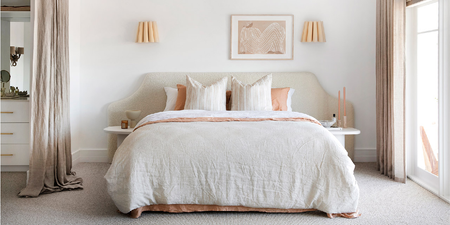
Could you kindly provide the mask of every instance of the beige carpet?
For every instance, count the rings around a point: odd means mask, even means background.
[[[356,219],[349,219],[339,218],[331,219],[327,218],[325,213],[315,212],[296,214],[237,213],[190,213],[178,214],[156,213],[143,213],[139,219],[131,219],[119,213],[106,191],[106,185],[103,177],[110,165],[105,163],[79,163],[74,169],[84,180],[84,190],[72,191],[43,195],[37,198],[26,199],[17,197],[17,193],[25,186],[26,173],[10,173],[2,172],[1,177],[1,224],[8,224],[193,224],[197,225],[206,224],[446,224],[450,224],[450,205],[408,179],[407,185],[394,182],[379,174],[374,163],[357,163],[355,174],[361,191],[359,208],[362,216]]]

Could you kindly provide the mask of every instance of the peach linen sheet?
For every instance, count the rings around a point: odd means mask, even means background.
[[[111,166],[106,175],[108,192],[118,208],[123,213],[146,210],[145,206],[160,205],[191,205],[240,206],[252,208],[271,209],[316,209],[330,214],[349,213],[356,215],[359,196],[359,189],[353,173],[354,165],[344,148],[335,137],[318,123],[315,118],[298,112],[252,111],[219,111],[184,110],[162,112],[149,115],[139,122],[136,130],[127,137],[116,152]],[[198,118],[206,118],[205,122],[198,121]]]

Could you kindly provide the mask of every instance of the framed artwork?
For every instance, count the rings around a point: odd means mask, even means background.
[[[293,60],[293,15],[270,15],[231,15],[231,29],[230,58],[233,60]]]

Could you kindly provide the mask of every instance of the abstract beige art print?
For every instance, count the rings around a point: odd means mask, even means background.
[[[293,15],[231,15],[231,59],[293,59]]]

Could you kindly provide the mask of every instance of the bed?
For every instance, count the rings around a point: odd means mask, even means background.
[[[341,216],[348,218],[354,218],[360,215],[357,210],[359,195],[359,188],[353,174],[354,166],[347,151],[353,148],[353,139],[347,140],[347,150],[325,129],[318,123],[317,119],[327,119],[336,112],[337,100],[324,91],[313,74],[302,72],[296,73],[273,73],[273,87],[291,87],[297,90],[292,99],[292,112],[277,112],[217,111],[191,110],[161,112],[165,105],[165,95],[163,87],[174,86],[178,83],[185,84],[185,75],[190,76],[206,85],[225,76],[234,76],[247,83],[251,83],[269,73],[152,73],[146,75],[140,87],[132,96],[111,104],[108,108],[109,126],[117,125],[120,120],[125,119],[124,111],[128,109],[139,109],[143,111],[141,120],[133,133],[128,136],[116,151],[115,136],[109,136],[109,150],[112,161],[111,167],[105,177],[107,181],[108,192],[120,211],[136,218],[144,211],[161,211],[173,213],[207,211],[248,211],[292,213],[319,210],[327,213],[329,217]],[[347,116],[349,125],[353,125],[353,107],[347,102]]]

